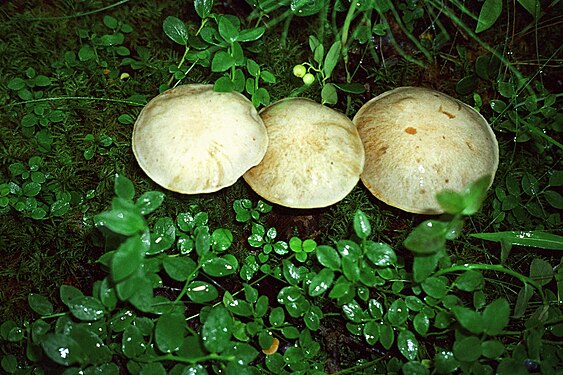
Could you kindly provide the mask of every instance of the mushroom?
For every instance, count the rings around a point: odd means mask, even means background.
[[[214,92],[212,85],[199,84],[182,85],[168,90],[152,99],[142,110],[134,125],[132,140],[133,152],[141,168],[156,183],[169,190],[186,194],[209,193],[234,184],[247,170],[261,161],[266,151],[268,142],[267,133],[263,123],[251,102],[241,94],[234,92],[224,93]]]
[[[326,207],[343,199],[354,187],[357,183],[364,164],[364,152],[361,140],[354,124],[344,115],[332,109],[305,98],[285,98],[259,111],[266,127],[269,139],[268,149],[261,163],[249,170],[243,177],[253,190],[262,197],[274,203],[291,208],[309,208]]]
[[[460,192],[466,185],[483,176],[490,175],[493,179],[498,166],[499,158],[498,145],[495,135],[485,119],[471,107],[447,95],[430,89],[413,87],[402,87],[384,93],[372,99],[363,105],[353,119],[364,144],[366,155],[365,167],[361,177],[363,183],[374,196],[390,205],[412,213],[437,214],[444,213],[436,199],[436,193],[446,189]]]

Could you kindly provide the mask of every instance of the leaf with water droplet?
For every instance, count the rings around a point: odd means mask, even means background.
[[[416,359],[418,350],[418,342],[414,334],[410,331],[406,330],[399,332],[397,339],[397,346],[399,350],[408,360],[412,361]]]
[[[238,262],[235,257],[230,254],[228,254],[223,257],[216,257],[208,260],[204,262],[202,267],[204,272],[209,275],[213,277],[221,277],[229,275],[236,273],[238,266]]]
[[[139,356],[144,353],[147,347],[142,334],[140,330],[137,326],[133,325],[129,325],[123,332],[121,349],[126,357],[131,358],[135,358]]]
[[[356,235],[360,238],[364,240],[371,234],[371,227],[368,219],[366,215],[361,210],[357,210],[354,216],[354,220],[353,225]]]
[[[194,281],[190,283],[187,289],[187,294],[190,299],[194,302],[199,303],[206,303],[212,301],[218,297],[218,292],[216,288],[212,285],[208,283],[200,281]]]
[[[50,359],[59,364],[66,366],[82,361],[86,356],[76,341],[69,336],[62,334],[48,334],[41,343],[41,345],[44,351]]]
[[[100,319],[104,316],[105,309],[101,301],[95,298],[87,296],[77,297],[73,299],[69,302],[68,306],[72,314],[78,319],[86,321],[94,321]]]
[[[327,291],[332,284],[334,277],[334,273],[331,269],[323,268],[311,281],[308,288],[310,296],[315,297],[320,295]]]
[[[371,241],[367,241],[365,245],[365,252],[367,257],[372,261],[375,266],[382,267],[387,267],[392,265],[396,263],[397,257],[393,249],[389,245],[380,242],[378,243]]]
[[[224,306],[220,305],[211,309],[203,325],[202,331],[201,333],[204,346],[210,352],[215,353],[219,353],[228,347],[232,333],[231,331],[233,323],[233,319],[227,309]]]
[[[408,309],[406,303],[403,299],[396,299],[390,306],[388,311],[386,315],[389,322],[394,326],[402,326],[406,321],[408,317]]]

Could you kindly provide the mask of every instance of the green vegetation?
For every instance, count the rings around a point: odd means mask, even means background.
[[[2,371],[9,373],[197,374],[216,373],[395,373],[416,374],[462,372],[484,374],[557,373],[563,370],[563,284],[561,215],[563,186],[560,99],[561,46],[554,29],[561,19],[555,3],[521,0],[511,4],[490,0],[469,5],[455,0],[290,1],[254,0],[216,3],[207,0],[134,3],[124,0],[113,3],[96,1],[48,3],[10,2],[1,6],[0,149],[0,338]],[[163,90],[184,83],[213,83],[217,91],[241,91],[258,109],[285,96],[307,96],[352,116],[366,100],[391,88],[408,85],[432,87],[472,104],[489,120],[500,142],[500,165],[492,187],[487,193],[485,180],[476,181],[461,192],[442,192],[438,198],[446,213],[438,218],[408,214],[376,201],[360,183],[343,201],[325,209],[291,210],[261,201],[242,181],[211,195],[185,196],[161,190],[138,167],[130,148],[132,126],[143,104]]]

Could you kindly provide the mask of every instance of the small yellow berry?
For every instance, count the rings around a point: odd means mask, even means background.
[[[306,74],[302,77],[304,78],[302,78],[305,85],[311,85],[315,80],[315,76],[313,74],[309,73]]]
[[[297,77],[301,78],[305,76],[307,72],[307,71],[306,67],[301,64],[300,64],[293,66],[293,74]]]

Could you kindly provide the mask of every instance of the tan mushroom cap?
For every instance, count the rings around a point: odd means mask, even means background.
[[[267,133],[263,123],[251,102],[244,96],[235,92],[223,93],[213,92],[213,85],[192,84],[178,86],[155,97],[143,108],[134,126],[132,138],[133,152],[140,166],[151,179],[168,190],[186,194],[209,193],[234,184],[247,170],[261,161],[266,151],[268,142]]]
[[[243,177],[255,192],[264,198],[274,203],[293,208],[309,208],[326,207],[343,199],[354,187],[357,183],[364,164],[364,152],[361,140],[353,123],[344,115],[332,109],[305,98],[288,98],[279,101],[263,109],[260,113],[268,132],[269,144],[265,157],[259,165],[249,170]]]
[[[412,213],[438,214],[443,212],[435,197],[437,193],[445,189],[459,191],[468,184],[485,175],[494,176],[498,167],[499,155],[496,137],[485,119],[471,107],[445,94],[425,88],[402,87],[384,93],[370,100],[358,111],[353,120],[363,141],[366,154],[365,167],[361,177],[363,183],[375,197],[390,205]]]

